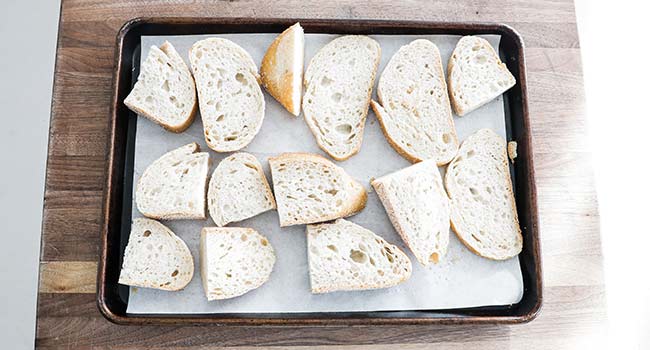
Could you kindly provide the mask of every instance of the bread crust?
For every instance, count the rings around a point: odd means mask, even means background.
[[[297,117],[300,113],[302,89],[302,74],[303,66],[300,67],[300,72],[286,71],[281,73],[280,83],[276,83],[272,77],[277,73],[278,65],[276,58],[278,54],[283,55],[294,54],[293,52],[278,52],[279,44],[289,35],[299,30],[299,35],[304,35],[298,22],[281,33],[272,43],[267,50],[262,60],[260,68],[260,79],[262,85],[269,93],[273,97],[293,115]],[[294,98],[294,92],[291,88],[295,78],[294,73],[299,73],[298,85],[297,89],[299,90],[297,102]],[[303,45],[300,49],[302,50],[302,55],[304,58],[304,37],[302,40]],[[299,49],[294,47],[294,50]]]
[[[344,208],[338,213],[323,216],[319,222],[323,222],[345,217],[351,216],[359,212],[366,207],[367,199],[367,193],[365,187],[355,180],[343,169],[322,156],[316,154],[308,153],[295,152],[293,153],[284,153],[275,157],[268,158],[269,164],[276,162],[305,161],[309,161],[319,163],[330,167],[334,167],[339,171],[343,173],[354,186],[356,191],[354,193],[350,193],[351,199]],[[299,224],[301,223],[291,223],[280,221],[280,226],[283,227]]]

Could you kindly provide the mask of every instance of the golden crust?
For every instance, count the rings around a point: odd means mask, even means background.
[[[296,23],[280,34],[272,43],[267,50],[262,60],[260,68],[260,78],[261,84],[269,93],[273,97],[293,115],[299,116],[301,103],[300,98],[302,91],[302,86],[294,86],[295,72],[292,70],[286,70],[283,72],[278,72],[279,67],[278,59],[278,55],[282,55],[286,58],[294,52],[286,52],[278,51],[281,42],[290,35],[300,28],[300,24]],[[299,93],[298,100],[294,100],[294,89],[298,89]],[[291,46],[295,50],[302,50],[304,54],[304,47],[298,48]],[[301,77],[298,78],[298,84],[302,83]],[[302,67],[301,65],[299,74],[302,75]],[[280,75],[279,79],[276,78]]]

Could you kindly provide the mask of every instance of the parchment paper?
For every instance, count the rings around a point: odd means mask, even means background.
[[[520,301],[523,291],[522,276],[518,258],[497,262],[478,257],[466,249],[451,230],[448,252],[441,263],[426,268],[419,264],[393,228],[376,194],[369,184],[369,180],[411,165],[388,145],[370,108],[361,152],[344,162],[337,162],[352,176],[365,186],[369,192],[367,207],[349,220],[366,227],[407,252],[413,264],[413,273],[409,280],[396,287],[372,291],[338,292],[321,295],[311,295],[309,282],[305,230],[304,224],[280,229],[276,210],[229,226],[252,227],[267,237],[275,248],[277,260],[269,281],[259,288],[235,299],[208,302],[203,292],[199,264],[199,239],[201,227],[214,226],[212,220],[180,220],[163,222],[187,243],[194,257],[195,273],[191,283],[181,292],[168,292],[143,288],[131,288],[127,313],[197,313],[284,312],[425,310],[511,304]],[[326,154],[320,150],[302,117],[293,117],[265,92],[266,110],[264,123],[258,135],[243,151],[251,153],[260,160],[270,181],[267,158],[280,153],[295,151]],[[201,119],[198,115],[191,127],[182,134],[169,133],[143,117],[138,117],[135,152],[135,167],[134,180],[138,179],[149,164],[168,151],[191,142],[200,143],[202,151],[208,151],[213,162],[210,173],[227,154],[219,154],[209,149],[204,141]],[[216,36],[232,40],[250,53],[258,67],[266,49],[276,36],[275,34],[226,34],[220,35],[170,36],[142,37],[142,62],[145,58],[151,45],[160,45],[166,40],[170,41],[189,64],[187,54],[192,44],[199,39]],[[460,142],[479,128],[491,128],[506,137],[502,97],[463,117],[454,117]],[[371,37],[380,43],[382,51],[376,82],[387,63],[399,47],[419,38],[429,39],[439,47],[445,65],[460,36],[440,35],[376,35]],[[317,51],[337,35],[307,34],[305,66]],[[500,36],[483,36],[497,49]],[[132,217],[141,217],[134,203]]]

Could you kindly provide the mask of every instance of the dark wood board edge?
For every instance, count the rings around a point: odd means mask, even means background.
[[[97,283],[97,302],[100,312],[110,321],[119,324],[181,324],[244,325],[279,326],[283,325],[304,326],[381,325],[468,324],[509,324],[529,322],[537,316],[542,304],[542,278],[538,228],[537,198],[532,157],[532,142],[528,110],[523,40],[517,32],[507,25],[495,23],[469,22],[462,23],[448,22],[439,23],[415,21],[302,19],[202,18],[154,18],[148,17],[129,20],[119,31],[116,42],[115,59],[116,64],[113,75],[111,107],[108,146],[107,178],[104,190],[102,236]],[[114,181],[116,160],[121,160],[122,145],[116,140],[117,130],[117,113],[120,108],[126,108],[119,102],[120,78],[122,63],[124,38],[137,26],[151,24],[169,25],[198,24],[213,25],[217,24],[240,25],[252,24],[259,25],[272,25],[281,29],[297,21],[315,28],[323,27],[332,28],[332,24],[346,24],[346,32],[355,31],[367,33],[367,27],[402,29],[407,28],[445,30],[489,31],[497,31],[512,38],[518,47],[518,80],[521,85],[524,133],[523,144],[527,154],[526,169],[529,192],[526,203],[530,208],[530,229],[531,239],[525,240],[525,248],[531,251],[536,277],[534,282],[537,295],[536,301],[531,308],[516,316],[455,315],[451,309],[443,318],[433,317],[359,317],[329,318],[297,317],[249,318],[243,314],[228,317],[214,314],[179,317],[129,315],[116,313],[107,298],[106,282],[107,272],[109,220],[115,201],[111,199],[118,194]],[[439,310],[434,313],[444,314],[446,310]]]

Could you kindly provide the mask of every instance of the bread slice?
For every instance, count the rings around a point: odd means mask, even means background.
[[[488,41],[482,38],[474,36],[465,36],[460,39],[448,62],[448,87],[452,105],[456,114],[462,116],[478,108],[497,97],[515,85],[516,81],[504,63],[502,63],[495,51]]]
[[[152,45],[144,62],[140,68],[140,74],[131,92],[124,101],[125,105],[134,112],[144,116],[168,130],[179,133],[188,128],[194,120],[197,108],[197,101],[194,80],[187,66],[181,57],[170,43],[166,41],[160,48]]]
[[[446,253],[449,240],[450,216],[449,201],[438,169],[435,160],[427,160],[374,180],[372,183],[393,225],[420,263],[426,266],[432,262],[437,263]]]
[[[124,285],[172,291],[180,290],[187,286],[193,277],[194,269],[193,258],[187,245],[167,227],[157,221],[143,218],[133,219],[127,246],[125,250],[122,266],[118,282]]]
[[[276,38],[267,50],[261,64],[260,73],[262,84],[271,95],[292,114],[296,116],[300,114],[304,58],[304,31],[298,22],[287,29]]]
[[[387,242],[379,236],[361,226],[343,219],[339,219],[334,222],[315,225],[307,225],[308,256],[310,280],[312,293],[324,293],[338,291],[344,291],[386,288],[402,283],[410,277],[412,270],[411,261],[399,248]]]
[[[242,295],[264,284],[269,278],[276,260],[274,249],[266,238],[253,229],[247,228],[203,228],[200,239],[200,256],[201,274],[204,290],[208,300],[228,299]]]
[[[265,177],[261,164],[253,155],[246,153],[235,153],[221,161],[213,173],[209,183],[208,194],[208,206],[210,214],[216,225],[220,227],[224,226],[231,222],[238,222],[276,208],[274,197],[270,187]]]
[[[209,38],[197,42],[191,47],[189,56],[197,87],[201,114],[206,142],[210,148],[218,152],[228,152],[240,150],[249,144],[257,134],[263,122],[265,107],[264,97],[258,83],[259,79],[256,66],[250,55],[241,47],[229,40],[217,38]]]
[[[519,224],[506,153],[506,144],[504,139],[489,129],[483,129],[470,136],[462,143],[458,154],[446,169],[445,184],[450,200],[451,225],[460,240],[471,250],[478,255],[495,260],[506,260],[521,253],[523,240]]]
[[[366,36],[350,35],[335,39],[320,49],[310,62],[305,74],[304,84],[305,88],[302,104],[304,117],[320,148],[337,160],[344,160],[349,158],[360,150],[371,94],[380,57],[380,46],[376,41]]]
[[[441,58],[437,46],[428,40],[418,39],[400,48],[391,59],[380,77],[377,93],[381,105],[374,101],[370,102],[379,121],[385,136],[393,148],[400,154],[411,162],[417,162],[427,159],[434,159],[438,165],[448,164],[454,156],[459,145],[453,120]]]
[[[301,224],[321,222],[352,215],[363,209],[366,205],[367,195],[365,188],[359,183],[353,179],[342,169],[323,157],[314,154],[302,153],[286,153],[268,159],[271,170],[277,208],[281,227]]]
[[[147,167],[137,183],[136,187],[135,200],[138,210],[146,217],[165,220],[178,219],[206,219],[205,200],[209,161],[209,153],[199,152],[198,144],[192,143],[166,153]]]

